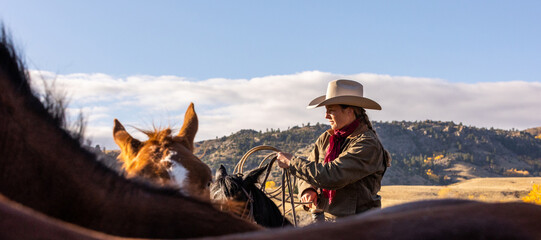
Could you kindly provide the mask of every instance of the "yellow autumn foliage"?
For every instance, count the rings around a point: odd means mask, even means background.
[[[424,161],[424,163],[432,162],[432,161],[441,159],[445,156],[444,155],[440,155],[442,154],[432,157],[428,157],[422,161]]]
[[[434,173],[431,169],[428,169],[426,172],[427,176],[431,179],[435,180],[439,180],[439,176]]]
[[[265,184],[265,188],[269,188],[272,189],[276,188],[276,183],[273,181],[267,181]]]
[[[526,170],[518,170],[514,168],[513,168],[506,170],[504,173],[504,175],[513,176],[528,176],[529,174],[530,173]]]
[[[528,195],[522,198],[523,202],[531,203],[535,203],[536,204],[541,205],[541,185],[537,184],[533,184],[532,189]]]

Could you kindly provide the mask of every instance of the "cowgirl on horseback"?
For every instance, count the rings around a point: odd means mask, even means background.
[[[329,83],[326,94],[311,101],[308,108],[314,108],[325,106],[326,110],[325,118],[329,120],[331,128],[319,136],[311,153],[307,159],[287,153],[281,152],[277,154],[278,165],[282,168],[286,168],[299,179],[298,188],[300,201],[316,203],[313,207],[312,204],[305,205],[305,210],[311,209],[314,214],[314,208],[319,212],[323,211],[328,219],[334,219],[360,213],[375,208],[381,208],[381,198],[378,194],[381,187],[381,181],[384,173],[390,161],[389,155],[383,147],[371,124],[365,109],[381,110],[381,106],[373,100],[363,97],[363,87],[359,82],[348,80],[336,80]]]

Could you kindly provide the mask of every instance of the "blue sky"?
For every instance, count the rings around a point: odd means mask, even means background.
[[[126,125],[145,129],[153,124],[180,127],[186,107],[193,101],[200,119],[200,129],[196,141],[228,135],[241,129],[281,129],[309,122],[325,122],[322,109],[306,111],[305,106],[310,100],[325,93],[326,83],[340,77],[356,80],[365,85],[365,95],[382,104],[383,111],[369,111],[370,119],[378,121],[397,121],[435,120],[461,122],[467,125],[508,129],[523,129],[541,126],[541,67],[541,1],[58,1],[0,0],[0,18],[26,57],[33,78],[54,81],[68,92],[71,102],[69,112],[74,115],[82,110],[89,119],[88,134],[94,142],[110,149],[116,147],[111,136],[113,119],[117,118]],[[40,81],[34,81],[40,90]]]
[[[0,0],[0,15],[23,47],[32,67],[62,74],[86,72],[125,76],[138,74],[183,76],[196,80],[218,77],[231,78],[248,78],[315,70],[344,74],[352,74],[362,72],[407,76],[439,78],[454,82],[484,82],[517,80],[541,81],[541,70],[538,66],[541,61],[541,1],[217,1],[32,1],[22,0],[12,1]]]

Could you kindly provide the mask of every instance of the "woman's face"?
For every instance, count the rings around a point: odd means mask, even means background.
[[[328,119],[332,129],[334,130],[338,130],[348,125],[355,120],[355,115],[352,108],[343,108],[339,105],[327,105],[326,108],[326,113],[325,118]]]

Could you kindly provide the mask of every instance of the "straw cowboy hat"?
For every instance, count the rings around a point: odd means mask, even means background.
[[[340,104],[347,105],[362,107],[366,109],[382,110],[381,106],[376,102],[370,99],[363,96],[363,85],[355,81],[341,79],[329,82],[327,90],[326,95],[321,96],[316,98],[310,102],[307,108],[310,109],[328,105]]]

